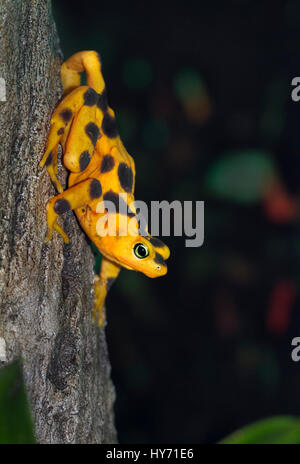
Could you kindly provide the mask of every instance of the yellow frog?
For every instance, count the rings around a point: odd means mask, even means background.
[[[108,106],[105,85],[101,70],[101,62],[99,54],[94,51],[82,51],[73,55],[61,66],[61,75],[64,92],[63,99],[53,112],[46,150],[39,166],[46,167],[51,179],[59,194],[49,200],[47,204],[48,242],[51,238],[54,229],[63,237],[65,244],[69,242],[68,236],[57,222],[59,216],[73,209],[83,229],[102,254],[102,262],[99,276],[95,275],[93,317],[98,320],[100,327],[104,322],[103,307],[108,290],[118,275],[121,267],[141,272],[152,278],[165,275],[167,271],[165,260],[171,255],[168,247],[158,239],[149,235],[146,227],[141,234],[137,211],[131,204],[134,200],[135,168],[133,159],[127,152],[119,136],[113,110]],[[59,144],[63,149],[63,164],[70,172],[68,183],[68,188],[64,191],[56,176],[57,172],[57,154]],[[99,234],[99,218],[105,223],[114,214],[117,234]],[[115,213],[110,212],[109,208],[102,210],[98,205],[102,203],[105,207],[105,202],[111,202],[115,207]],[[81,73],[86,70],[87,86],[81,86]]]

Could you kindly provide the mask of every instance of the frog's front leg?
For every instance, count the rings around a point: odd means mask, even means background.
[[[47,212],[48,234],[46,239],[46,243],[51,239],[54,229],[64,238],[65,243],[69,242],[68,236],[58,224],[57,219],[59,216],[70,210],[73,210],[85,206],[95,199],[100,199],[102,195],[102,189],[100,181],[95,178],[91,178],[74,185],[60,194],[50,199],[47,204]]]
[[[109,260],[103,256],[101,266],[100,275],[95,275],[94,288],[94,296],[93,317],[94,321],[98,319],[98,324],[103,327],[104,319],[103,308],[106,296],[108,292],[118,275],[120,271],[120,266],[117,264]]]

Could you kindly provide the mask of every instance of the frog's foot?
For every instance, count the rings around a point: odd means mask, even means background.
[[[80,85],[80,73],[86,70],[87,84],[88,86],[94,88],[99,94],[104,90],[105,86],[101,70],[101,62],[99,54],[94,51],[81,51],[73,55],[61,65],[61,74],[64,91],[64,93],[69,93],[73,89]]]
[[[58,224],[56,221],[54,224],[50,226],[48,223],[48,232],[47,236],[45,240],[45,243],[48,243],[51,239],[53,234],[53,230],[55,230],[61,235],[63,239],[66,244],[69,243],[69,238],[67,234],[64,231]]]
[[[94,286],[94,304],[92,316],[95,321],[99,320],[98,321],[99,326],[103,326],[105,320],[104,313],[104,305],[107,294],[118,275],[120,271],[120,266],[113,262],[103,256],[101,266],[100,276],[95,275]]]
[[[57,219],[59,216],[55,210],[56,206],[56,197],[53,197],[47,204],[47,213],[48,233],[45,242],[48,243],[51,239],[53,234],[53,230],[56,230],[62,237],[65,243],[69,243],[69,237],[59,225],[57,222]]]
[[[102,188],[100,182],[95,178],[90,178],[71,187],[49,200],[46,207],[47,211],[47,221],[49,230],[46,242],[47,242],[51,239],[54,229],[63,237],[65,243],[69,243],[69,239],[67,235],[59,225],[58,226],[57,220],[59,216],[67,212],[89,204],[91,200],[100,199],[102,195]]]
[[[104,304],[107,292],[106,287],[101,279],[98,275],[95,275],[93,288],[94,292],[94,302],[92,312],[92,317],[94,321],[94,322],[98,322],[99,327],[103,327],[105,319],[104,308]]]

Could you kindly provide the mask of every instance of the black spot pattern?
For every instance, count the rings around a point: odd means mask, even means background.
[[[116,278],[107,278],[106,281],[106,288],[107,292],[109,291],[114,282],[115,282]]]
[[[113,156],[109,154],[105,155],[104,156],[101,164],[100,171],[101,173],[105,173],[108,172],[112,170],[115,164],[115,162]]]
[[[160,265],[165,266],[166,266],[166,264],[164,260],[162,255],[158,253],[155,253],[154,262]]]
[[[82,152],[79,159],[80,170],[82,171],[85,170],[88,165],[90,161],[90,155],[88,151],[86,150]]]
[[[133,173],[131,168],[125,163],[121,162],[119,165],[118,170],[118,175],[121,186],[128,193],[132,191],[133,181]]]
[[[116,212],[121,214],[121,210],[129,217],[134,217],[135,215],[128,207],[122,197],[121,197],[116,193],[111,190],[107,192],[103,195],[104,202],[109,201],[113,203],[115,207],[116,211]]]
[[[54,211],[59,215],[60,215],[70,210],[71,208],[69,201],[68,201],[65,199],[61,198],[56,201],[54,207]]]
[[[104,112],[106,112],[108,107],[107,96],[106,90],[105,88],[99,96],[97,104],[98,108]]]
[[[48,156],[45,163],[45,166],[49,166],[52,162],[52,151],[51,151]]]
[[[110,138],[114,138],[117,137],[118,133],[116,122],[115,118],[113,117],[108,113],[106,113],[103,118],[102,123],[102,130],[105,135]]]
[[[65,109],[60,112],[61,119],[62,118],[66,124],[67,123],[71,120],[71,119],[73,115],[72,111],[69,109]]]
[[[98,94],[97,93],[94,89],[90,88],[84,93],[84,104],[88,106],[94,106],[97,102],[98,98]]]
[[[64,134],[64,128],[60,128],[57,132],[58,135],[60,135]]]
[[[88,136],[91,140],[93,145],[95,146],[96,143],[99,135],[99,129],[95,123],[91,122],[85,126],[85,131]]]
[[[147,236],[145,237],[154,247],[158,248],[162,248],[166,245],[159,239],[154,237]]]
[[[101,184],[98,179],[93,179],[90,185],[90,190],[89,190],[91,198],[94,199],[101,197],[102,193],[102,188]]]

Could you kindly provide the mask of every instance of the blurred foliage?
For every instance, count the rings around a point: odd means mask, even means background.
[[[175,75],[174,82],[174,86],[176,94],[181,101],[186,102],[193,101],[198,95],[202,95],[205,91],[204,86],[204,82],[200,76],[195,70],[191,69],[182,69]]]
[[[277,77],[272,80],[266,90],[264,105],[261,118],[261,130],[262,134],[266,139],[271,141],[280,137],[284,128],[286,113],[285,109],[289,96],[288,89],[284,78]]]
[[[262,199],[264,193],[269,186],[271,181],[275,178],[274,162],[268,154],[258,150],[248,150],[237,152],[224,154],[216,161],[211,166],[207,171],[205,177],[205,185],[208,193],[217,197],[233,201],[244,204],[256,202]]]
[[[164,120],[156,120],[154,119],[146,122],[143,133],[143,141],[146,147],[152,150],[157,150],[162,149],[166,145],[167,141],[170,136],[170,132]]]
[[[187,119],[193,124],[202,125],[208,120],[212,112],[212,105],[205,85],[204,80],[196,70],[189,68],[183,68],[174,76],[174,88],[176,96],[182,102]]]
[[[268,418],[247,426],[235,432],[220,442],[222,444],[300,444],[300,419],[286,416],[280,416],[278,417]]]
[[[33,425],[30,413],[29,406],[25,390],[21,366],[21,362],[15,362],[0,369],[0,444],[26,444],[35,443],[33,429]]]

